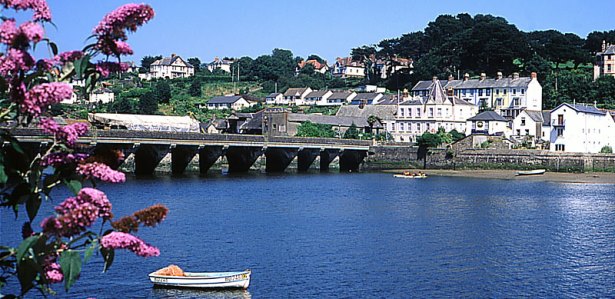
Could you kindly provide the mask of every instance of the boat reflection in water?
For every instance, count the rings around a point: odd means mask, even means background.
[[[217,299],[251,299],[252,297],[249,291],[242,289],[213,289],[205,290],[201,289],[183,288],[179,289],[155,285],[151,290],[150,298],[166,299],[177,298],[194,298]]]

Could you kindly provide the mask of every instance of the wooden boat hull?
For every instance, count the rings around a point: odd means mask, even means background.
[[[245,289],[249,288],[251,272],[250,270],[239,272],[212,272],[206,273],[184,272],[185,276],[170,276],[151,273],[149,275],[150,280],[154,285],[168,287],[195,288],[241,288]]]
[[[428,177],[426,175],[416,176],[407,175],[399,174],[394,174],[393,176],[396,178],[416,179],[424,179]]]
[[[536,169],[538,170],[523,171],[519,171],[517,172],[517,176],[521,176],[536,175],[541,175],[545,173],[547,171],[544,169]]]

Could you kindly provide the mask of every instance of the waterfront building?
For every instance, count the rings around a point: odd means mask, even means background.
[[[101,88],[94,90],[90,95],[90,97],[89,102],[98,103],[109,103],[114,101],[115,97],[114,93],[111,89],[107,88]]]
[[[440,127],[444,128],[447,132],[454,129],[461,133],[466,131],[466,122],[470,117],[475,116],[478,112],[478,107],[466,101],[460,99],[451,94],[449,95],[438,80],[434,80],[428,92],[424,95],[404,98],[407,99],[397,106],[396,121],[395,125],[389,129],[395,141],[400,142],[415,142],[417,136],[421,135],[425,132],[435,133]]]
[[[154,62],[150,65],[149,78],[165,78],[169,79],[190,77],[194,75],[194,67],[185,61],[178,55],[172,54],[171,57],[166,57],[158,60]]]
[[[308,88],[290,88],[284,93],[284,97],[281,104],[290,105],[304,105],[304,100],[307,95],[312,92],[312,88],[306,87]]]
[[[338,57],[335,63],[332,68],[332,75],[337,77],[346,78],[365,78],[365,67],[363,63],[357,61],[353,61],[352,57],[346,57],[342,58]]]
[[[369,105],[362,107],[358,105],[343,105],[338,111],[336,115],[340,117],[351,117],[360,118],[364,119],[369,122],[369,117],[374,116],[382,125],[382,129],[386,132],[391,133],[394,129],[396,121],[397,105]]]
[[[326,100],[326,103],[325,101],[317,102],[318,107],[319,106],[339,106],[347,104],[351,102],[357,95],[357,93],[352,91],[336,91],[331,94]]]
[[[220,69],[228,73],[231,73],[231,66],[234,61],[231,59],[220,59],[216,56],[213,61],[207,64],[207,69],[211,72],[215,71],[216,69]]]
[[[373,130],[377,131],[383,128],[379,121],[370,125],[366,119],[361,117],[337,116],[333,116],[314,114],[292,113],[285,109],[277,108],[264,109],[265,113],[262,122],[262,131],[264,135],[271,136],[295,136],[299,127],[302,123],[309,122],[316,124],[329,125],[334,129],[337,133],[340,138],[351,126],[355,125],[360,132],[369,132]]]
[[[544,141],[548,142],[550,141],[551,121],[551,111],[549,110],[543,110],[542,113],[543,123],[541,129],[541,139],[544,143]]]
[[[538,111],[522,110],[516,118],[512,122],[512,136],[522,138],[528,136],[530,136],[536,139],[541,139],[542,135],[542,129],[544,121],[542,112]]]
[[[328,90],[315,90],[306,95],[303,105],[317,105],[324,106],[327,104],[327,100],[333,93],[332,91]]]
[[[596,61],[594,67],[594,80],[601,76],[609,75],[611,76],[615,76],[615,45],[608,44],[603,41],[602,45],[601,52],[596,53]]]
[[[470,79],[469,74],[465,74],[463,80],[456,80],[450,75],[447,81],[439,80],[439,82],[447,92],[451,92],[460,99],[473,104],[479,107],[491,109],[510,120],[516,118],[522,110],[537,111],[542,111],[542,88],[537,79],[537,75],[534,71],[530,77],[520,77],[518,73],[513,73],[511,77],[504,78],[501,72],[498,72],[496,78],[489,80],[483,72],[478,79]],[[431,81],[419,81],[412,89],[412,95],[417,96],[426,96],[437,78]]]
[[[587,105],[563,103],[551,111],[550,116],[551,129],[550,132],[550,151],[598,153],[605,146],[615,147],[615,122],[610,114],[591,105]]]
[[[242,96],[217,96],[212,98],[208,101],[206,105],[208,109],[219,110],[225,109],[238,110],[249,107],[254,105],[255,103],[250,102]]]
[[[494,111],[484,111],[473,117],[467,119],[466,130],[466,135],[476,134],[485,135],[491,135],[508,137],[510,135],[508,125],[508,120]]]
[[[279,93],[271,93],[265,97],[265,103],[269,105],[273,105],[282,104],[284,98],[283,94]]]

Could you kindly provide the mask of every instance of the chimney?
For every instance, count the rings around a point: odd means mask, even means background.
[[[171,54],[171,58],[173,58],[177,56],[175,55],[177,54],[173,53]]]
[[[497,80],[498,80],[502,79],[503,75],[502,76],[502,72],[497,72]]]
[[[519,74],[518,72],[514,72],[512,75],[512,79],[514,80],[519,79]]]
[[[594,107],[597,108],[597,101],[594,101]]]
[[[604,39],[602,42],[602,47],[601,48],[603,53],[606,49],[606,42]]]
[[[482,81],[486,79],[486,74],[485,73],[481,73],[480,76],[480,81]]]
[[[453,81],[454,80],[454,76],[452,74],[448,76],[448,81]]]
[[[463,81],[468,81],[470,76],[469,75],[468,73],[465,73],[463,79]]]
[[[433,76],[432,78],[432,82],[436,82],[438,79],[438,77],[437,76]]]
[[[537,73],[535,72],[531,72],[531,78],[532,80],[536,80],[537,78]]]

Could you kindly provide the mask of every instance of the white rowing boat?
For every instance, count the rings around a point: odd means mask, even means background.
[[[244,270],[246,271],[234,272],[184,272],[179,275],[164,275],[157,271],[149,274],[150,281],[155,285],[159,286],[172,287],[199,288],[240,288],[247,289],[250,283],[251,270]]]
[[[517,176],[535,175],[541,175],[545,173],[547,171],[544,169],[538,169],[534,170],[524,171],[519,171],[517,172]]]
[[[409,175],[397,174],[392,175],[396,178],[416,179],[423,179],[427,178],[427,175]]]

